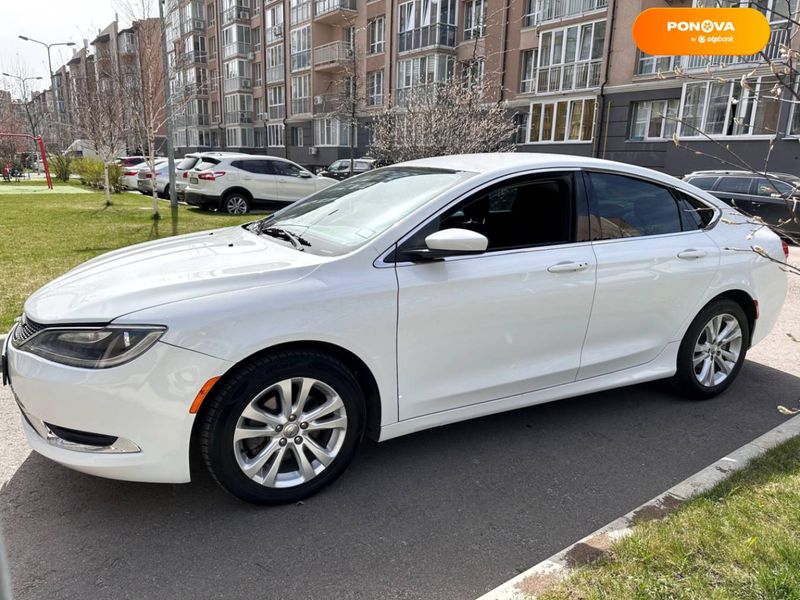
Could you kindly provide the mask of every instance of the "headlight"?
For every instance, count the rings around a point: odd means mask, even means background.
[[[156,326],[146,326],[118,327],[111,326],[104,328],[60,328],[44,329],[20,345],[20,349],[54,362],[76,367],[98,369],[113,367],[131,361],[149,349],[166,331],[166,327]]]

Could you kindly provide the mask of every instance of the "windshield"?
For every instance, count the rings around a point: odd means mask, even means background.
[[[473,176],[475,173],[416,167],[392,167],[366,173],[320,191],[255,224],[251,231],[275,234],[276,229],[301,239],[302,245],[295,244],[296,248],[319,255],[336,256],[352,251],[368,243],[387,229],[442,192]]]

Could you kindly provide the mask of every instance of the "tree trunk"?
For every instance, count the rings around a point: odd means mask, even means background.
[[[103,162],[104,174],[105,203],[105,207],[111,206],[110,188],[109,177],[109,163],[106,161]]]

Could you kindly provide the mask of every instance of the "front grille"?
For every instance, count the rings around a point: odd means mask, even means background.
[[[16,326],[13,330],[11,340],[14,345],[18,346],[22,344],[32,337],[32,336],[45,328],[45,326],[24,317]]]

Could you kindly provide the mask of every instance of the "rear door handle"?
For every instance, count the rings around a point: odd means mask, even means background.
[[[677,254],[678,258],[690,260],[702,258],[706,256],[707,252],[703,250],[691,249],[687,249],[682,251]]]
[[[564,261],[551,266],[547,270],[552,273],[557,273],[576,272],[586,270],[589,266],[589,262],[580,262]]]

